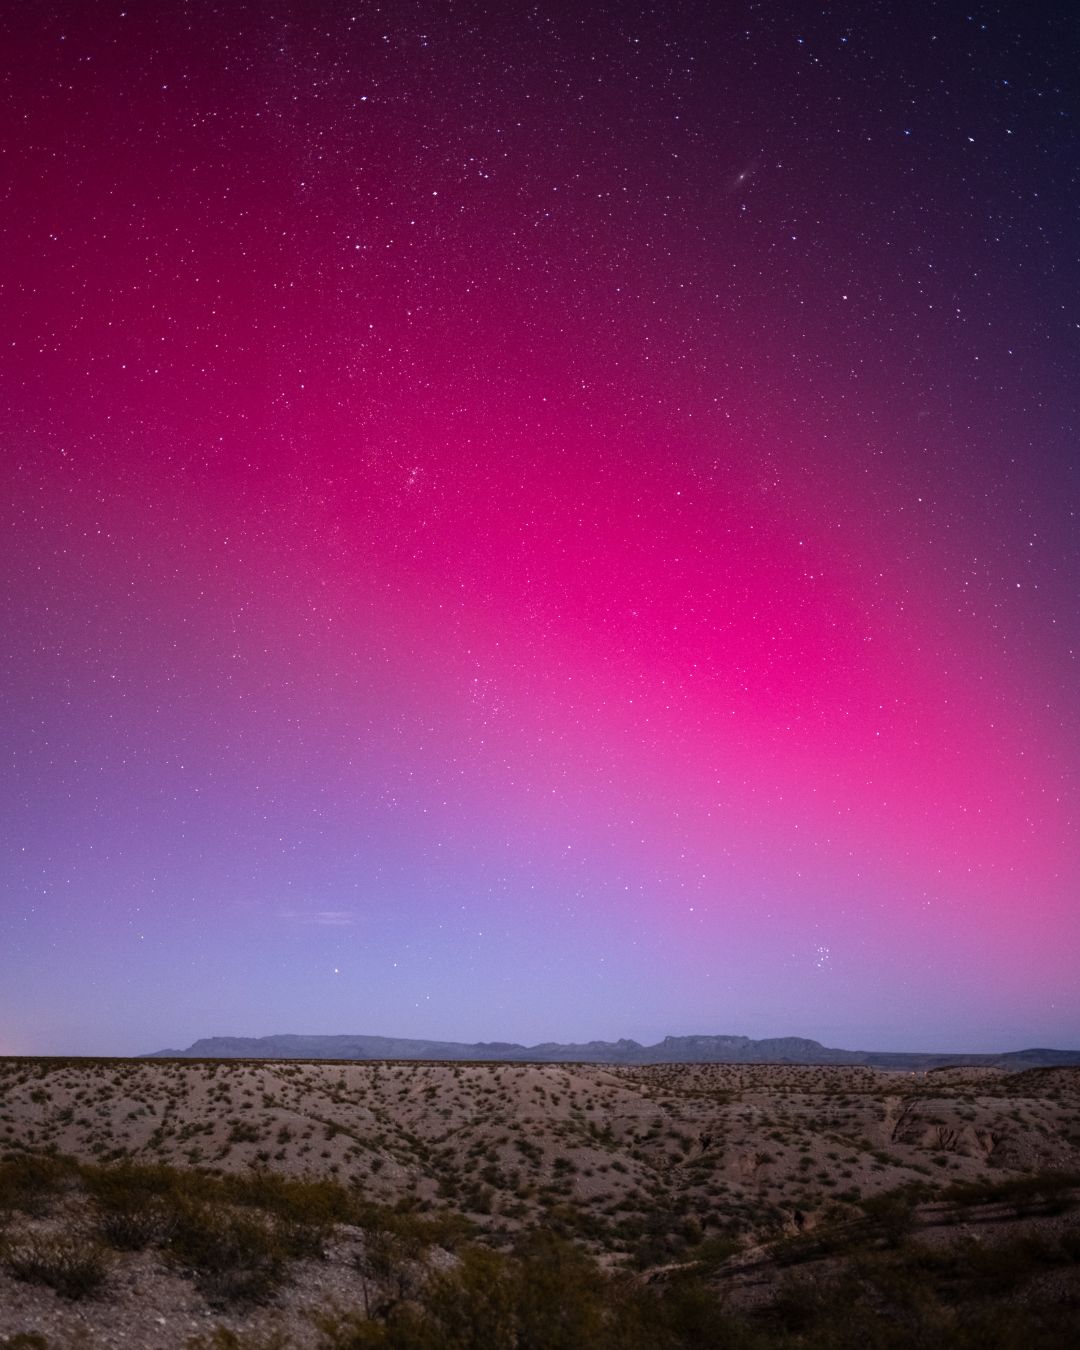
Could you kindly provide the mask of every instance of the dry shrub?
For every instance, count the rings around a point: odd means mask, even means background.
[[[107,1285],[109,1272],[108,1254],[99,1244],[79,1237],[44,1238],[39,1236],[9,1246],[4,1255],[4,1265],[15,1278],[28,1282],[47,1285],[66,1298],[77,1300],[100,1295]]]
[[[168,1250],[174,1261],[192,1272],[200,1289],[211,1303],[220,1304],[263,1302],[273,1294],[285,1277],[289,1252],[279,1225],[272,1220],[255,1214],[202,1204],[193,1204],[179,1208],[168,1242]]]
[[[0,1214],[17,1211],[32,1217],[41,1217],[47,1214],[56,1198],[72,1185],[73,1166],[64,1162],[40,1154],[7,1155],[0,1163]]]
[[[95,1231],[98,1237],[109,1246],[122,1251],[139,1251],[164,1241],[172,1230],[175,1221],[171,1210],[159,1201],[151,1200],[123,1207],[102,1209],[95,1223]]]
[[[276,1330],[264,1333],[254,1332],[238,1332],[226,1327],[217,1327],[213,1331],[190,1338],[185,1344],[185,1350],[288,1350],[289,1343],[284,1334]]]

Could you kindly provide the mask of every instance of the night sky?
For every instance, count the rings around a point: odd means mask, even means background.
[[[808,1035],[842,1047],[973,1050],[1080,1044],[1080,418],[1080,13],[1074,4],[562,3],[171,0],[58,4],[5,4],[0,29],[0,402],[3,586],[0,653],[0,1053],[137,1053],[217,1034],[350,1033],[528,1041],[700,1034]]]

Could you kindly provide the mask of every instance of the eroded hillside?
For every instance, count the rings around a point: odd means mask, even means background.
[[[316,1238],[280,1238],[279,1269],[319,1259],[306,1284],[347,1299],[366,1260],[366,1234],[387,1214],[406,1215],[428,1233],[422,1263],[455,1262],[446,1233],[497,1251],[545,1234],[569,1242],[608,1275],[663,1286],[677,1272],[695,1271],[735,1306],[769,1306],[783,1262],[776,1255],[836,1263],[837,1243],[863,1242],[872,1218],[875,1243],[888,1242],[889,1214],[930,1230],[964,1221],[998,1225],[1070,1210],[1073,1176],[1080,1172],[1080,1070],[957,1069],[904,1075],[848,1066],[481,1064],[401,1062],[0,1060],[0,1153],[9,1169],[43,1156],[69,1160],[66,1184],[53,1186],[50,1218],[9,1203],[4,1241],[9,1252],[59,1228],[94,1229],[103,1175],[129,1176],[172,1216],[159,1232],[150,1222],[144,1247],[173,1251],[190,1209],[175,1199],[178,1177],[202,1178],[199,1205],[227,1211],[271,1194],[261,1177],[327,1182],[335,1199]],[[133,1289],[144,1278],[182,1300],[188,1333],[223,1309],[197,1280],[198,1263],[156,1265],[142,1252],[126,1257]],[[12,1257],[0,1279],[9,1289],[0,1335],[24,1331],[49,1299]],[[105,1305],[89,1300],[77,1314],[60,1299],[54,1314],[66,1336],[75,1316],[100,1333]],[[233,1328],[280,1314],[284,1275]],[[87,1344],[176,1344],[146,1327]],[[297,1344],[323,1344],[298,1325],[295,1294],[289,1334]],[[388,1265],[375,1285],[396,1280]]]

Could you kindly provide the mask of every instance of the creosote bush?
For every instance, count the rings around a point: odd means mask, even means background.
[[[95,1222],[95,1232],[99,1239],[113,1249],[123,1251],[137,1251],[163,1243],[173,1228],[176,1219],[170,1208],[159,1199],[148,1196],[123,1205],[101,1207]]]
[[[320,1350],[597,1350],[862,1350],[906,1350],[913,1345],[943,1350],[1059,1350],[1074,1339],[1073,1312],[1067,1305],[1018,1304],[1005,1297],[1041,1271],[1075,1265],[1079,1246],[1067,1232],[1056,1239],[1020,1239],[991,1246],[968,1242],[933,1249],[914,1242],[859,1247],[867,1231],[854,1227],[845,1263],[831,1275],[786,1275],[772,1298],[751,1314],[732,1316],[714,1288],[680,1273],[654,1287],[606,1275],[575,1247],[540,1231],[509,1255],[478,1247],[464,1249],[459,1267],[436,1277],[373,1319],[346,1313],[320,1319]]]
[[[603,1350],[718,1350],[738,1346],[751,1350],[756,1343],[746,1323],[727,1317],[716,1294],[692,1278],[677,1279],[659,1295],[637,1283],[613,1279],[573,1245],[543,1231],[533,1232],[511,1255],[476,1246],[464,1249],[459,1266],[430,1280],[424,1288],[389,1308],[378,1321],[355,1314],[336,1314],[320,1319],[322,1350],[360,1350],[380,1346],[388,1350]]]
[[[228,1327],[219,1327],[208,1333],[192,1337],[185,1344],[185,1350],[289,1350],[289,1342],[282,1331],[262,1332],[238,1332]]]
[[[97,1243],[76,1237],[62,1238],[36,1237],[8,1246],[4,1253],[3,1263],[8,1272],[20,1280],[49,1286],[68,1299],[75,1300],[97,1296],[103,1292],[108,1282],[109,1262],[107,1252]]]
[[[59,1195],[71,1184],[71,1167],[60,1160],[33,1154],[9,1154],[0,1161],[0,1216],[7,1211],[19,1212],[32,1217],[40,1217],[46,1214]]]
[[[191,1270],[200,1289],[212,1304],[262,1302],[273,1293],[285,1277],[290,1250],[282,1226],[271,1217],[248,1212],[226,1210],[201,1203],[182,1206],[177,1213],[167,1248],[170,1257],[183,1268]]]
[[[1056,1171],[1049,1171],[998,1180],[955,1182],[944,1190],[941,1197],[963,1208],[978,1205],[999,1203],[1009,1205],[1017,1215],[1042,1213],[1059,1214],[1072,1209],[1076,1202],[1074,1193],[1080,1186],[1080,1173]]]

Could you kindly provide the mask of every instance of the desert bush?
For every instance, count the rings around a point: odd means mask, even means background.
[[[356,1206],[354,1198],[336,1182],[294,1179],[267,1172],[244,1177],[230,1177],[222,1179],[220,1195],[232,1203],[257,1209],[275,1218],[292,1256],[319,1256],[333,1223],[355,1222]]]
[[[284,1333],[276,1330],[264,1333],[251,1331],[241,1332],[225,1327],[218,1327],[210,1332],[192,1337],[185,1344],[185,1350],[288,1350],[289,1343]]]
[[[906,1187],[880,1193],[863,1199],[860,1204],[873,1234],[884,1239],[889,1246],[896,1246],[914,1228],[916,1221],[915,1206],[921,1193],[919,1188]]]
[[[1080,1174],[1072,1172],[1049,1171],[1030,1175],[996,1180],[970,1181],[953,1183],[942,1192],[942,1196],[962,1208],[977,1205],[996,1203],[1008,1204],[1018,1216],[1040,1213],[1061,1214],[1076,1204],[1075,1190],[1080,1189]]]
[[[698,1266],[706,1271],[722,1266],[733,1254],[742,1249],[742,1244],[738,1239],[723,1235],[715,1235],[703,1240],[694,1250],[693,1257]]]
[[[75,1170],[74,1166],[59,1159],[32,1154],[11,1154],[0,1161],[0,1213],[17,1211],[32,1217],[40,1217],[47,1214],[53,1202],[64,1190],[70,1187]]]
[[[145,1236],[149,1242],[167,1239],[178,1217],[202,1206],[253,1209],[273,1219],[285,1254],[295,1257],[320,1256],[332,1223],[355,1219],[356,1201],[342,1186],[329,1182],[295,1180],[270,1173],[219,1177],[196,1171],[160,1165],[143,1166],[126,1164],[116,1167],[83,1169],[87,1185],[103,1218],[107,1240],[117,1237],[116,1245],[131,1246]]]
[[[125,1251],[138,1251],[163,1242],[171,1231],[175,1221],[173,1212],[160,1199],[152,1199],[115,1208],[102,1208],[95,1219],[94,1230],[99,1239],[112,1248]]]
[[[458,1268],[434,1278],[408,1302],[392,1306],[379,1321],[345,1313],[319,1320],[322,1350],[505,1350],[682,1350],[755,1350],[761,1341],[747,1327],[727,1319],[715,1295],[694,1280],[678,1280],[658,1291],[612,1280],[576,1248],[543,1230],[529,1235],[511,1256],[480,1247],[466,1249]]]
[[[435,1280],[424,1298],[425,1325],[411,1330],[411,1334],[426,1333],[429,1345],[442,1345],[451,1350],[516,1350],[519,1345],[543,1346],[545,1350],[574,1350],[583,1345],[598,1345],[601,1326],[596,1305],[575,1278],[552,1291],[552,1268],[543,1260],[528,1262],[532,1282],[528,1286],[522,1278],[522,1264],[483,1248],[473,1248],[464,1253],[460,1268]]]
[[[199,1203],[181,1207],[177,1212],[167,1248],[172,1260],[191,1271],[200,1289],[211,1303],[218,1304],[263,1302],[274,1292],[285,1277],[289,1253],[278,1224],[262,1216]]]
[[[314,1324],[320,1334],[317,1350],[424,1350],[438,1350],[437,1344],[432,1338],[433,1333],[420,1313],[408,1307],[403,1307],[394,1311],[392,1321],[373,1321],[366,1314],[341,1310],[316,1314]]]
[[[76,1300],[96,1296],[103,1292],[108,1282],[109,1268],[107,1253],[99,1244],[78,1237],[58,1238],[35,1237],[7,1247],[2,1263],[14,1277],[25,1282],[47,1285],[66,1298]]]
[[[808,1276],[783,1280],[773,1300],[754,1316],[758,1326],[766,1335],[764,1346],[808,1350],[906,1350],[913,1345],[945,1350],[1055,1350],[1071,1341],[1063,1335],[1071,1314],[1067,1305],[1016,1302],[1016,1291],[1030,1278],[1051,1266],[1070,1259],[1059,1244],[1029,1237],[1014,1241],[978,1243],[971,1241],[942,1248],[910,1242],[873,1250],[852,1248],[844,1265],[830,1277]]]
[[[407,1246],[394,1234],[385,1230],[366,1233],[362,1251],[356,1259],[356,1267],[360,1275],[365,1314],[369,1316],[385,1316],[395,1304],[414,1295],[422,1286],[424,1274],[423,1268],[417,1259],[419,1252]]]
[[[109,1165],[84,1165],[79,1170],[84,1185],[100,1211],[121,1212],[128,1209],[137,1209],[157,1200],[171,1208],[200,1199],[214,1199],[220,1194],[221,1184],[219,1180],[197,1170],[181,1169],[164,1164],[121,1163]]]
[[[180,1179],[173,1169],[135,1167],[124,1165],[113,1169],[84,1169],[84,1179],[96,1209],[95,1230],[99,1238],[110,1246],[124,1251],[137,1251],[164,1241],[173,1227],[176,1207],[179,1202]]]
[[[624,1346],[629,1350],[763,1350],[766,1343],[762,1335],[743,1320],[728,1315],[716,1293],[706,1285],[691,1276],[679,1276],[660,1290],[621,1290],[614,1285],[610,1295],[619,1299],[622,1311],[613,1319],[611,1346]]]
[[[477,1232],[476,1225],[462,1214],[447,1210],[422,1215],[402,1209],[395,1209],[366,1204],[360,1204],[352,1221],[369,1233],[390,1233],[400,1240],[409,1258],[414,1259],[434,1245],[453,1251]]]
[[[912,1272],[923,1286],[931,1284],[943,1291],[953,1301],[969,1301],[998,1297],[1008,1293],[1048,1267],[1072,1263],[1072,1258],[1061,1243],[1048,1236],[1028,1232],[1005,1240],[982,1242],[970,1238],[942,1247],[930,1247],[915,1243],[909,1245],[881,1270]]]

